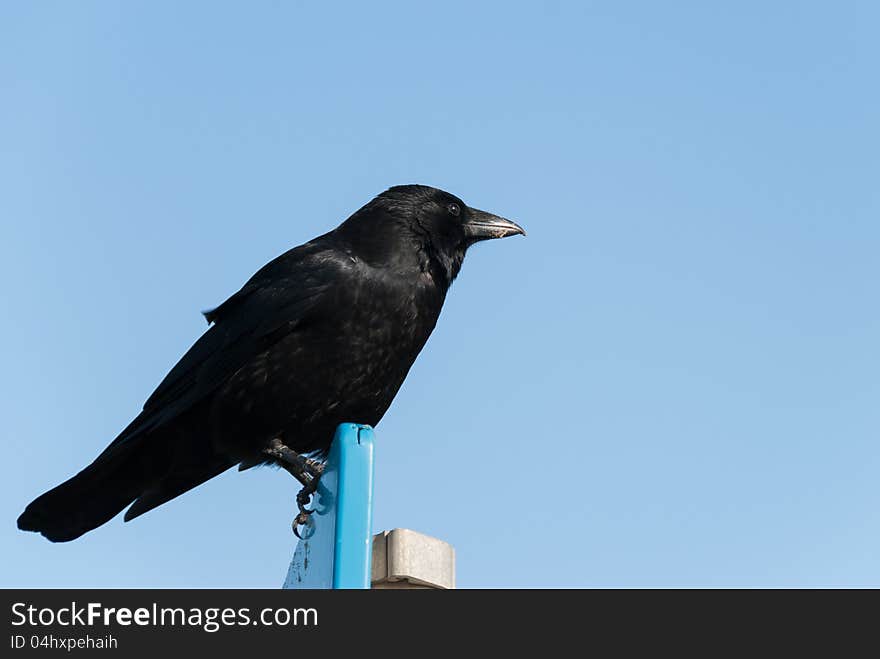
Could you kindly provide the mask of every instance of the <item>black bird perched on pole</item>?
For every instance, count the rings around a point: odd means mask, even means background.
[[[70,541],[108,521],[128,505],[125,521],[139,516],[238,464],[241,469],[265,463],[280,464],[313,490],[321,465],[303,456],[325,457],[337,424],[349,421],[377,425],[435,326],[448,289],[459,272],[467,249],[478,241],[526,233],[517,223],[470,207],[452,194],[427,186],[407,185],[390,188],[357,211],[336,229],[284,253],[259,270],[238,292],[204,316],[211,325],[161,382],[140,413],[92,463],[70,479],[34,500],[17,519],[19,529],[39,532],[52,541]],[[302,516],[303,496],[298,497]]]

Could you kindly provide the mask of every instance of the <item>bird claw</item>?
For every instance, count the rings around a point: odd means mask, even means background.
[[[307,527],[310,521],[309,514],[314,511],[309,511],[309,513],[301,513],[297,515],[292,524],[292,529],[294,534],[297,538],[301,540],[305,539],[303,535],[300,534],[299,528],[300,526]]]
[[[303,539],[298,527],[308,525],[310,516],[315,511],[306,507],[310,500],[312,494],[316,492],[319,480],[326,466],[320,461],[302,456],[283,443],[281,439],[275,437],[263,451],[264,454],[272,458],[302,483],[303,487],[297,495],[296,500],[299,511],[292,523],[293,532],[298,538]]]
[[[310,500],[312,494],[316,492],[320,476],[323,471],[323,464],[309,460],[309,467],[314,469],[316,464],[319,469],[316,469],[318,475],[313,475],[309,482],[297,493],[296,500],[299,511],[292,524],[293,532],[299,539],[304,539],[299,530],[299,526],[307,526],[310,522],[310,516],[315,512],[314,508],[310,509],[306,507]]]

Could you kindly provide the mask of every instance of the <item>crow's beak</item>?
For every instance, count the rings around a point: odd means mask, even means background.
[[[466,235],[473,241],[500,238],[518,234],[526,235],[525,230],[516,223],[502,217],[483,211],[471,208],[469,212],[469,216],[464,225]]]

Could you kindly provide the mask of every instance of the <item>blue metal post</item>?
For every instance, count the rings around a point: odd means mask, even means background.
[[[343,422],[337,427],[324,472],[320,480],[317,492],[313,495],[311,507],[315,509],[308,526],[301,530],[303,538],[297,545],[283,588],[322,589],[370,589],[372,536],[371,518],[373,482],[373,429],[369,426]]]

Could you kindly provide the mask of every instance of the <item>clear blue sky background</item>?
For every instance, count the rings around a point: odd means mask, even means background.
[[[375,528],[410,527],[455,544],[460,586],[880,585],[880,312],[877,295],[880,237],[879,10],[874,2],[635,2],[457,3],[286,3],[5,3],[0,13],[0,239],[3,475],[0,485],[0,586],[280,586],[295,541],[289,530],[295,487],[288,475],[267,469],[228,473],[128,525],[119,518],[74,543],[57,545],[15,529],[15,518],[30,499],[85,466],[135,414],[163,375],[206,327],[199,311],[221,302],[270,258],[333,227],[378,192],[393,184],[419,182],[446,188],[472,204],[521,221],[529,236],[480,245],[470,253],[433,336],[377,432]]]

